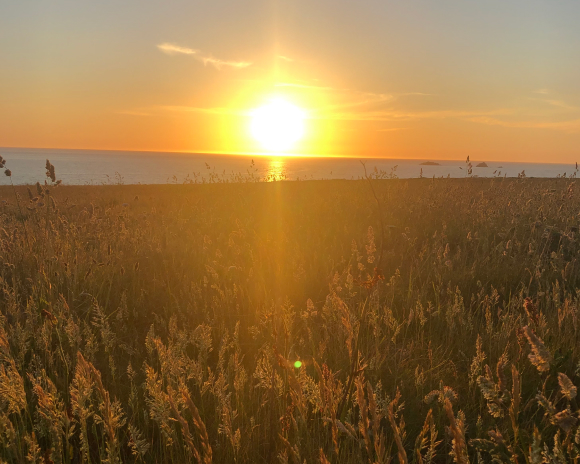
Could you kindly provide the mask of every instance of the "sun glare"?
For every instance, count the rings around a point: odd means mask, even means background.
[[[252,135],[266,149],[273,152],[282,152],[291,148],[295,143],[301,139],[304,133],[304,122],[305,114],[300,108],[282,99],[275,99],[266,105],[257,109],[252,112],[251,131]]]

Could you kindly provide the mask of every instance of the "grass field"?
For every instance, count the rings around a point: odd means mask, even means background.
[[[566,463],[579,461],[580,435],[577,387],[580,383],[579,274],[580,183],[574,179],[438,179],[286,182],[190,185],[73,187],[17,187],[20,206],[10,185],[0,188],[0,462],[176,462],[321,463],[458,462]]]

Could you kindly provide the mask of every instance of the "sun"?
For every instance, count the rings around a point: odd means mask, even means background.
[[[251,131],[252,135],[266,149],[273,152],[283,152],[289,149],[304,136],[304,124],[305,114],[303,110],[281,98],[272,99],[268,104],[256,109],[252,112]]]

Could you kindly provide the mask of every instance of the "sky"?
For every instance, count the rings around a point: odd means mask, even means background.
[[[230,153],[260,153],[265,151],[249,130],[252,111],[279,97],[301,108],[306,115],[304,137],[291,148],[294,154],[429,159],[465,159],[572,163],[580,159],[580,3],[576,0],[258,0],[166,1],[134,0],[0,0],[0,147],[72,148]]]

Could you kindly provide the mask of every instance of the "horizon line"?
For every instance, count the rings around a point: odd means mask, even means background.
[[[400,158],[384,156],[374,156],[330,155],[302,154],[296,153],[270,153],[248,152],[201,151],[187,151],[169,150],[165,151],[157,150],[121,149],[79,148],[43,147],[19,147],[1,146],[0,150],[51,150],[74,151],[90,151],[113,152],[136,153],[161,154],[200,155],[235,156],[278,158],[317,158],[348,159],[369,160],[373,159],[388,160],[398,160],[437,161],[466,163],[466,159],[425,158]],[[526,164],[556,164],[565,165],[569,164],[573,165],[577,162],[552,162],[520,161],[494,160],[476,159],[478,160],[469,160],[473,163],[478,162],[511,163]]]

